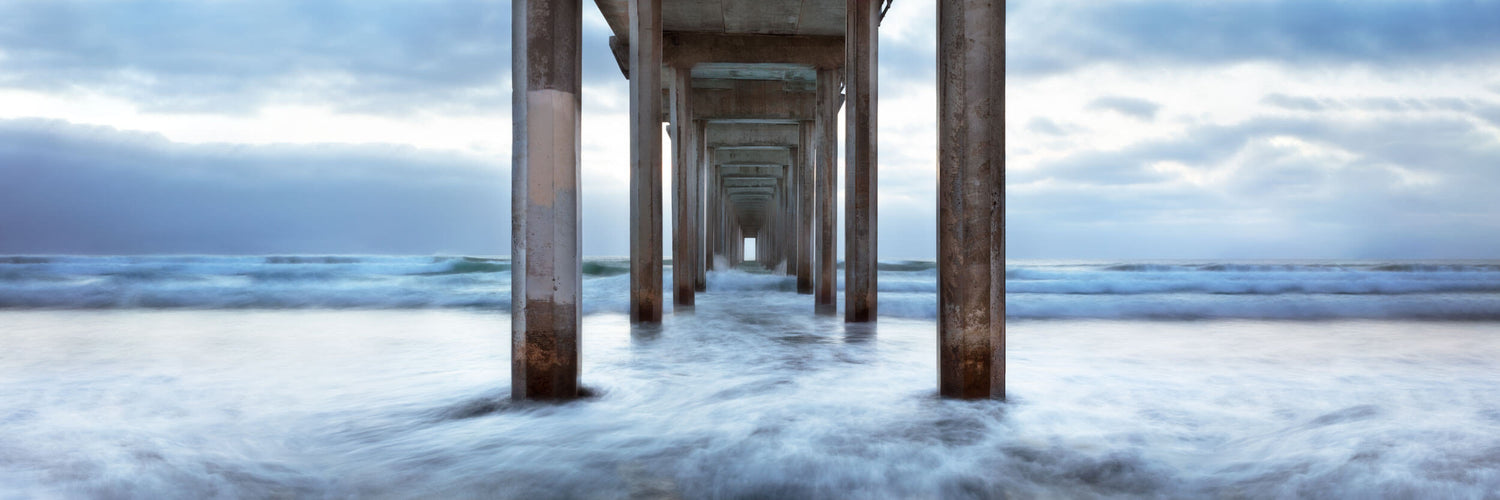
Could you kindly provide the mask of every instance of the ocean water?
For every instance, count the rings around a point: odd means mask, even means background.
[[[796,294],[786,276],[734,271],[713,274],[693,313],[669,315],[660,326],[632,327],[625,316],[628,278],[620,258],[586,262],[582,382],[595,395],[566,405],[509,402],[508,264],[504,260],[454,257],[0,257],[0,498],[1500,498],[1500,262],[1020,262],[1008,269],[1009,401],[961,402],[936,398],[935,273],[930,262],[882,263],[879,323],[861,326],[811,314],[811,297]]]
[[[1007,268],[1008,315],[1012,319],[1349,319],[1500,320],[1500,261],[1376,262],[1070,262],[1021,261]],[[0,256],[0,309],[403,309],[458,308],[474,310],[505,310],[509,304],[509,260],[473,257],[338,256],[264,256],[72,257]],[[934,262],[902,261],[879,264],[879,314],[891,317],[933,319],[936,313],[936,271]],[[628,259],[604,258],[584,261],[584,314],[628,311]],[[709,277],[713,290],[752,293],[757,300],[812,308],[806,297],[769,292],[795,291],[795,284],[784,276],[729,271]],[[663,282],[671,284],[670,265]]]

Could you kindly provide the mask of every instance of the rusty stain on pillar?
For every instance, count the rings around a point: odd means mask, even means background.
[[[631,201],[631,322],[660,322],[662,314],[662,226],[661,123],[660,119],[662,50],[661,0],[629,0],[630,71]]]
[[[690,68],[672,68],[672,82],[670,86],[670,116],[673,140],[673,278],[674,306],[692,307],[695,302],[695,283],[697,262],[696,233],[693,223],[694,219],[692,198],[695,194],[693,187],[696,182],[696,161],[694,151],[698,144],[697,128],[692,121],[691,100],[691,81]]]
[[[1004,111],[1004,3],[996,0],[938,0],[939,151],[938,216],[939,240],[939,388],[942,396],[968,399],[1005,397]]]
[[[845,80],[847,97],[845,151],[845,322],[867,322],[875,320],[877,312],[877,154],[876,140],[877,120],[877,79],[879,4],[868,0],[846,0],[846,43]]]
[[[517,399],[570,399],[578,396],[581,269],[579,219],[579,183],[581,56],[581,10],[577,1],[513,0],[513,48],[512,271],[512,398]]]
[[[814,141],[815,163],[815,215],[816,219],[814,263],[814,296],[815,310],[821,314],[836,314],[836,284],[837,214],[836,209],[838,140],[837,117],[839,106],[840,72],[835,68],[818,69],[816,80],[816,108]]]

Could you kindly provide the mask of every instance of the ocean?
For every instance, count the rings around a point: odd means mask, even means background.
[[[1500,488],[1500,262],[1057,262],[1012,261],[1008,269],[1008,401],[953,401],[936,398],[936,272],[931,261],[882,262],[878,323],[851,326],[836,316],[819,316],[787,276],[738,270],[712,273],[691,314],[667,314],[661,326],[632,326],[628,320],[628,263],[623,259],[589,259],[585,266],[581,381],[593,396],[561,405],[509,401],[509,265],[505,259],[420,256],[213,256],[113,257],[0,256],[0,498],[1431,498],[1495,498]]]

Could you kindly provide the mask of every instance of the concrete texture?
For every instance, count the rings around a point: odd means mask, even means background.
[[[670,100],[673,155],[673,272],[674,305],[681,307],[694,306],[696,289],[695,285],[697,262],[697,241],[694,215],[697,178],[697,165],[696,150],[699,146],[697,127],[693,120],[690,95],[691,91],[691,76],[688,68],[675,68],[672,72],[671,96]]]
[[[696,240],[695,248],[694,287],[697,292],[706,291],[706,274],[708,263],[712,258],[712,251],[708,247],[706,201],[708,181],[707,170],[708,161],[707,138],[707,122],[701,119],[694,121],[694,136],[696,140],[693,166],[694,172],[693,176],[694,184],[692,188],[693,233]]]
[[[1004,2],[992,0],[939,0],[939,171],[938,194],[939,288],[939,388],[943,397],[968,398],[1005,398],[1004,109]]]
[[[659,323],[662,315],[662,250],[661,99],[661,0],[630,0],[628,4],[631,67],[639,69],[632,72],[630,80],[631,188],[630,193],[631,215],[631,298],[630,315],[632,323]]]
[[[803,121],[798,126],[798,147],[796,160],[797,184],[796,247],[794,260],[797,279],[797,293],[802,294],[813,294],[813,250],[814,194],[815,186],[814,182],[815,158],[812,146],[814,139],[814,124],[810,121]]]
[[[838,112],[840,105],[839,92],[842,72],[834,68],[818,70],[814,143],[816,159],[815,167],[816,247],[814,258],[815,273],[814,292],[815,310],[821,314],[836,314],[836,283],[837,215],[835,202],[837,198],[837,168]]]
[[[845,84],[847,98],[845,148],[845,321],[850,322],[870,322],[876,320],[877,308],[876,224],[877,210],[877,156],[876,127],[877,80],[879,5],[870,0],[847,0],[846,33]]]
[[[844,2],[836,0],[725,0],[706,2],[698,0],[663,0],[664,14],[663,27],[670,31],[686,31],[716,33],[755,33],[789,35],[842,35]],[[623,0],[596,0],[597,5],[614,32],[619,36],[627,31],[627,2]]]
[[[581,269],[579,218],[579,185],[581,54],[581,12],[576,1],[514,0],[513,23],[512,295],[512,398],[517,399],[570,399],[578,396]]]

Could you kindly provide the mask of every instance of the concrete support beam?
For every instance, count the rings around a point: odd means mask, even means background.
[[[630,78],[631,190],[631,321],[653,323],[662,320],[662,223],[661,124],[660,120],[662,51],[661,26],[661,0],[628,0],[629,15],[631,74]]]
[[[706,121],[694,120],[694,126],[696,142],[694,160],[694,184],[692,189],[693,235],[696,240],[694,289],[698,292],[706,291],[706,270],[712,254],[707,243],[705,204],[707,192],[708,153],[706,138]]]
[[[513,37],[512,282],[512,398],[517,399],[567,399],[578,397],[581,268],[579,218],[579,185],[581,57],[581,3],[570,0],[513,0]]]
[[[792,64],[819,67],[828,67],[841,65],[844,57],[843,40],[837,36],[766,35],[727,33],[673,32],[667,34],[664,41],[667,62],[676,65],[694,65],[703,63],[778,64]]]
[[[704,243],[704,251],[705,257],[704,266],[706,270],[715,270],[714,257],[721,247],[719,241],[721,222],[718,217],[719,216],[718,195],[719,183],[716,169],[712,168],[712,150],[704,150],[707,156],[705,160],[706,166],[704,173],[705,180]]]
[[[698,130],[692,119],[691,99],[691,77],[689,68],[673,68],[670,99],[673,146],[673,277],[674,305],[678,307],[691,307],[695,304],[697,258],[697,232],[694,226],[694,215],[697,178],[697,159],[694,151],[699,147]]]
[[[814,185],[813,176],[815,161],[815,156],[812,151],[814,125],[810,122],[802,122],[799,126],[798,154],[795,159],[797,183],[796,246],[794,260],[797,279],[797,294],[813,294],[812,238],[814,207]]]
[[[728,266],[733,267],[732,240],[734,236],[733,213],[731,203],[727,195],[727,191],[721,186],[719,190],[719,218],[720,230],[718,246],[719,254],[724,257],[723,263]]]
[[[709,148],[706,174],[708,181],[707,187],[709,198],[708,213],[708,223],[705,229],[708,243],[707,262],[709,268],[722,271],[718,266],[716,256],[723,256],[725,227],[723,219],[723,211],[722,188],[717,167],[714,168],[714,151]]]
[[[731,268],[737,267],[743,260],[744,235],[738,223],[735,219],[731,218],[732,236],[729,250],[731,257],[729,263]]]
[[[780,229],[779,233],[781,245],[781,259],[786,265],[786,276],[796,276],[796,155],[792,155],[792,164],[786,165],[786,175],[781,183],[781,210]]]
[[[681,66],[689,67],[706,63],[752,65],[778,64],[817,67],[836,67],[842,65],[845,57],[842,38],[838,36],[814,35],[768,35],[728,33],[672,32],[664,34],[664,62],[674,67]],[[629,54],[631,43],[612,35],[609,44],[623,73],[628,79],[638,65],[623,55]]]
[[[845,258],[845,322],[868,322],[876,320],[877,308],[877,159],[876,137],[877,123],[877,78],[879,6],[877,2],[866,0],[846,0],[846,55],[845,78],[848,107],[846,111]]]
[[[966,399],[1005,398],[1004,96],[1005,66],[1004,2],[995,0],[938,0],[939,150],[938,215],[939,245],[938,263],[939,271],[939,385],[941,396]]]
[[[692,96],[694,108],[699,118],[721,120],[796,120],[809,119],[814,98],[813,93],[795,89],[788,90],[786,82],[775,80],[728,80],[729,85],[709,88],[695,88]]]
[[[797,145],[799,139],[797,122],[787,123],[727,123],[715,122],[707,126],[707,142],[710,147],[787,147]]]
[[[836,283],[837,215],[835,205],[837,194],[837,162],[838,120],[840,81],[841,72],[835,69],[819,69],[817,76],[817,96],[814,140],[815,164],[815,223],[814,284],[815,310],[820,314],[836,314]]]
[[[717,155],[717,165],[773,165],[778,167],[790,163],[792,158],[791,147],[772,149],[744,149],[736,147],[713,147]]]

